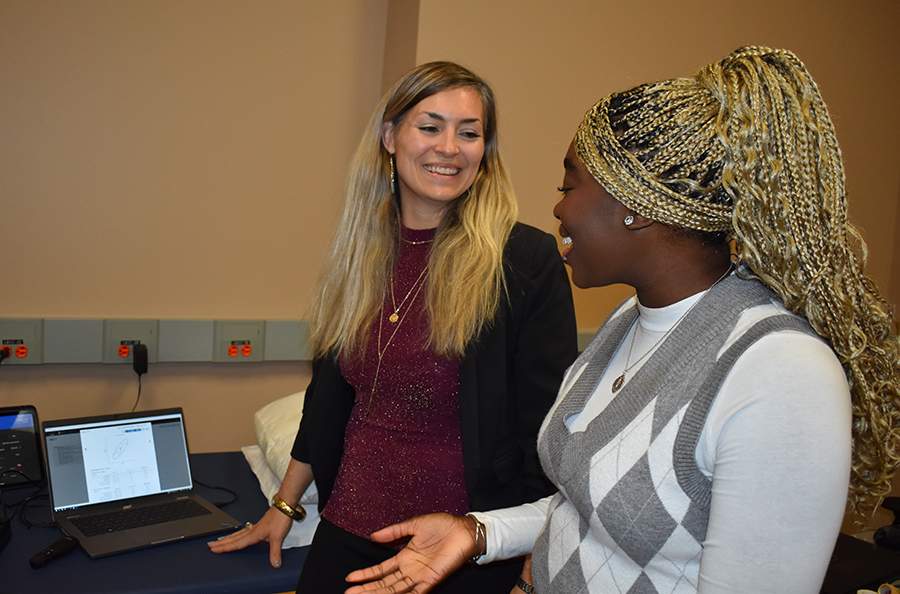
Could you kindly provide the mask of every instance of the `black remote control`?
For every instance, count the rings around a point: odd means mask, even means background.
[[[64,556],[79,546],[79,541],[75,538],[67,536],[55,542],[42,551],[31,558],[29,562],[32,568],[37,569],[52,560]]]

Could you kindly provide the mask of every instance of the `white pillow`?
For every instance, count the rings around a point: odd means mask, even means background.
[[[301,417],[305,390],[274,401],[260,408],[254,415],[254,419],[257,441],[265,456],[266,462],[280,484],[283,479],[290,460],[290,454],[298,429]],[[301,498],[301,503],[318,503],[316,484],[314,482]]]
[[[252,470],[259,480],[261,489],[267,501],[271,501],[271,499],[280,487],[280,480],[276,478],[267,463],[262,450],[258,445],[242,447],[242,451]],[[309,545],[312,539],[319,521],[317,504],[302,504],[308,516],[301,522],[294,522],[288,534],[282,544],[283,549]]]
[[[290,460],[290,454],[302,414],[302,409],[305,392],[298,392],[265,405],[254,414],[254,424],[259,445],[242,447],[242,451],[250,467],[259,481],[261,490],[267,501],[278,491]],[[289,548],[309,545],[319,521],[317,506],[318,498],[314,481],[301,498],[300,502],[308,514],[303,522],[293,524],[290,532],[283,543],[281,548]]]

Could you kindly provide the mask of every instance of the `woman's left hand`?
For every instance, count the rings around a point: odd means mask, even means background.
[[[475,554],[475,525],[471,518],[453,516],[444,512],[416,517],[380,530],[372,535],[373,541],[385,543],[394,541],[409,536],[413,538],[398,554],[378,565],[355,571],[347,576],[347,581],[361,583],[346,590],[346,594],[372,593],[377,594],[425,594],[463,565]]]

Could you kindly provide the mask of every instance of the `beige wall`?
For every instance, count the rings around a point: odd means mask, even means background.
[[[128,1],[0,0],[0,317],[258,319],[302,319],[316,272],[333,230],[348,160],[383,86],[414,64],[433,59],[454,59],[471,67],[494,85],[501,107],[501,139],[520,199],[523,220],[552,232],[557,226],[550,213],[562,175],[561,159],[582,115],[600,96],[653,79],[686,75],[745,43],[792,48],[809,66],[831,108],[846,161],[852,219],[862,227],[871,252],[869,272],[900,303],[900,154],[897,98],[900,94],[900,3],[882,0],[632,1],[455,0],[452,11],[436,0],[347,0],[332,3],[290,0],[134,0]],[[188,411],[191,443],[196,451],[232,450],[254,441],[250,415],[261,404],[306,386],[309,364],[267,363],[242,365],[158,364],[143,379],[142,407],[181,405]],[[122,365],[0,366],[0,404],[32,402],[46,418],[132,408],[137,392],[136,375]],[[595,329],[625,288],[576,290],[579,324],[583,330]]]
[[[362,129],[380,96],[388,0],[320,2],[225,0],[136,0],[130,1],[0,0],[0,279],[0,316],[45,318],[300,319],[338,216],[346,168]],[[309,364],[262,363],[237,366],[208,364],[158,364],[143,377],[141,407],[185,406],[192,446],[196,451],[233,450],[255,441],[251,415],[261,404],[306,387]],[[43,419],[132,409],[138,392],[137,376],[126,366],[82,365],[0,366],[0,404],[34,403]]]
[[[15,288],[0,295],[0,317],[102,317],[298,319],[302,317],[310,289],[338,215],[346,166],[364,125],[380,94],[387,1],[360,0],[343,2],[148,0],[123,1],[0,0],[0,198],[3,202],[0,234],[14,240],[18,255],[0,263],[5,286]]]

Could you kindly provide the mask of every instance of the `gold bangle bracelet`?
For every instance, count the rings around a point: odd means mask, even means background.
[[[487,544],[486,541],[486,527],[477,517],[470,513],[465,514],[475,522],[475,541],[476,553],[467,561],[470,563],[477,563],[486,553]]]
[[[272,505],[277,509],[295,521],[300,522],[304,520],[306,516],[305,509],[301,506],[294,508],[290,506],[282,500],[282,499],[277,492],[273,497],[272,501]]]

